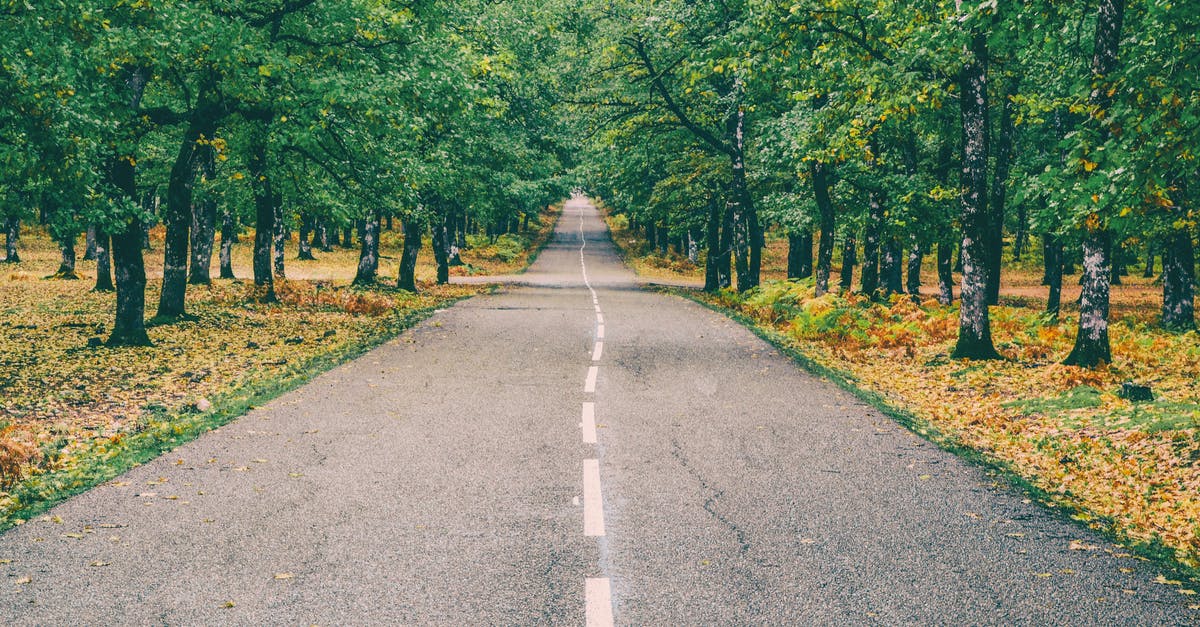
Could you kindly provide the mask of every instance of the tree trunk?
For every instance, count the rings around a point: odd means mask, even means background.
[[[884,291],[887,296],[903,292],[903,250],[900,240],[894,236],[890,236],[885,243],[881,257],[881,273],[884,285]]]
[[[1087,234],[1083,243],[1083,261],[1082,290],[1079,307],[1080,311],[1079,329],[1074,347],[1064,364],[1088,367],[1111,362],[1111,353],[1108,330],[1109,323],[1110,283],[1111,270],[1110,259],[1111,236],[1107,229],[1097,228]]]
[[[1155,256],[1155,250],[1153,244],[1148,243],[1146,249],[1146,260],[1144,270],[1142,276],[1144,278],[1154,278]]]
[[[963,152],[962,157],[962,206],[961,221],[963,229],[962,257],[963,267],[959,329],[959,336],[951,357],[971,359],[1000,359],[992,343],[988,305],[988,256],[987,248],[989,220],[988,201],[989,120],[987,97],[987,66],[988,52],[986,35],[981,31],[972,32],[970,47],[965,53],[967,58],[960,77],[960,97]]]
[[[877,193],[869,192],[869,207],[864,237],[862,268],[862,293],[874,298],[879,288],[879,257],[880,233],[883,217],[883,209]]]
[[[1187,331],[1195,328],[1194,294],[1195,277],[1194,273],[1195,259],[1191,233],[1187,230],[1174,230],[1170,235],[1165,249],[1162,280],[1163,290],[1162,323],[1164,328],[1175,331]]]
[[[146,280],[142,247],[144,230],[140,218],[135,215],[125,221],[124,228],[111,237],[111,241],[116,283],[116,314],[113,330],[107,342],[108,346],[150,346],[151,342],[146,332],[144,320],[145,314],[145,294]],[[112,185],[131,201],[136,198],[135,170],[132,157],[118,157],[111,166],[110,175]]]
[[[906,273],[907,274],[906,291],[917,300],[920,296],[921,278],[921,269],[924,256],[924,250],[920,242],[914,238],[912,242],[908,258]]]
[[[449,236],[446,217],[440,214],[435,214],[431,225],[432,235],[431,239],[437,270],[437,284],[442,285],[449,283]]]
[[[738,266],[737,287],[739,292],[744,292],[759,285],[761,272],[761,252],[763,236],[754,204],[748,189],[745,167],[745,111],[739,107],[736,113],[731,116],[730,132],[731,158],[731,175],[730,198],[734,211],[733,216],[735,258]]]
[[[6,249],[6,257],[4,261],[7,263],[20,263],[20,259],[17,246],[19,237],[20,225],[20,218],[13,216],[9,216],[5,221]]]
[[[705,269],[705,281],[704,292],[715,292],[721,289],[719,267],[719,259],[721,255],[720,226],[722,216],[718,196],[714,195],[709,198],[707,222],[705,226],[707,251]]]
[[[829,191],[831,183],[826,164],[818,161],[813,161],[810,166],[810,170],[814,194],[819,214],[819,227],[820,231],[815,272],[816,277],[815,286],[815,295],[819,297],[828,291],[833,254],[836,224],[834,208],[831,200]]]
[[[734,223],[733,206],[726,200],[724,211],[722,215],[719,245],[719,250],[717,258],[718,284],[720,290],[732,286],[733,273]]]
[[[283,214],[282,202],[277,202],[275,207],[276,211],[274,227],[272,235],[273,255],[272,254],[273,267],[276,278],[281,279],[286,279],[285,255],[285,247],[286,243],[289,238],[289,232]]]
[[[813,249],[813,234],[811,230],[807,230],[800,234],[788,233],[789,244],[787,264],[787,279],[793,279],[807,278],[812,275]]]
[[[1111,351],[1108,332],[1111,269],[1110,265],[1111,237],[1101,215],[1094,213],[1087,220],[1087,232],[1083,245],[1084,255],[1079,324],[1075,345],[1064,364],[1089,367],[1111,362]],[[1107,139],[1106,114],[1112,99],[1108,88],[1110,84],[1109,78],[1116,66],[1125,8],[1125,0],[1100,0],[1096,25],[1092,75],[1094,87],[1089,99],[1095,110],[1093,118],[1101,121],[1100,139]],[[1104,175],[1095,172],[1090,176]]]
[[[76,237],[72,234],[61,237],[60,245],[61,257],[60,265],[53,277],[58,279],[73,280],[78,280],[79,278],[75,271],[77,260],[77,255],[75,247],[75,241]]]
[[[230,210],[225,210],[222,215],[221,242],[219,256],[220,278],[225,279],[236,279],[233,269],[232,264],[232,246],[237,240],[237,228],[233,214]]]
[[[348,249],[353,247],[352,232],[352,227],[348,226],[342,228],[342,233],[341,246]]]
[[[157,315],[166,319],[185,315],[186,287],[188,281],[189,239],[193,216],[192,198],[197,168],[198,139],[212,136],[203,132],[195,118],[187,128],[168,177],[166,208],[163,221],[166,228],[164,243],[164,262],[162,286]]]
[[[364,286],[375,284],[377,278],[379,262],[379,237],[381,218],[381,211],[377,207],[371,211],[369,219],[361,221],[362,227],[360,234],[360,257],[353,285]]]
[[[1020,202],[1017,208],[1017,220],[1013,251],[1013,261],[1020,261],[1021,257],[1028,246],[1028,217],[1027,206],[1025,202]]]
[[[1044,243],[1044,259],[1045,271],[1043,284],[1049,286],[1046,313],[1057,321],[1061,308],[1061,297],[1063,277],[1063,246],[1061,241],[1057,236],[1045,235],[1043,239]]]
[[[987,269],[987,297],[989,306],[999,304],[1001,281],[1004,224],[1008,182],[1013,148],[1014,122],[1013,110],[1015,106],[1011,99],[1015,95],[1017,86],[1015,80],[1010,80],[1005,86],[1002,99],[991,189],[991,195],[988,207],[989,211],[987,243],[988,248]]]
[[[313,230],[314,221],[311,215],[306,213],[301,216],[301,223],[299,231],[298,249],[298,259],[303,260],[316,260],[312,253],[312,246],[309,235],[313,235]]]
[[[315,237],[315,241],[314,245],[318,246],[322,252],[332,252],[332,244],[330,234],[331,230],[327,220],[322,219],[317,222],[317,231]]]
[[[394,218],[392,214],[388,213],[386,217],[386,230],[390,231],[394,230]]]
[[[96,281],[93,291],[100,292],[110,292],[115,290],[112,275],[112,261],[110,238],[101,228],[97,227],[94,230],[94,244],[96,248]]]
[[[853,269],[857,262],[856,257],[856,240],[853,234],[847,233],[843,242],[842,257],[842,263],[840,275],[840,289],[844,292],[852,291],[853,275]]]
[[[210,193],[203,193],[200,202],[194,204],[192,214],[191,251],[191,263],[188,280],[189,284],[211,285],[211,265],[216,233],[217,203],[215,197]],[[202,183],[208,183],[216,180],[216,151],[210,142],[200,144],[197,148],[197,160],[199,165]],[[204,136],[211,140],[212,136]]]
[[[941,304],[948,306],[953,303],[954,298],[953,291],[953,266],[955,246],[953,240],[943,240],[938,243],[937,250],[937,269],[939,288],[939,294],[938,299]]]
[[[275,228],[277,195],[274,190],[268,169],[268,151],[266,143],[267,128],[262,123],[263,128],[255,129],[252,134],[247,162],[255,205],[256,220],[253,259],[253,273],[256,286],[267,289],[263,299],[267,302],[273,302],[277,300],[274,290],[274,278],[271,265],[272,239]]]
[[[415,218],[407,218],[403,221],[404,233],[404,240],[397,285],[401,289],[416,293],[418,291],[415,281],[416,266],[421,245],[422,224]]]
[[[669,252],[670,236],[670,230],[664,226],[660,225],[657,231],[658,233],[658,245],[659,251],[662,256],[667,256]]]
[[[96,226],[93,224],[89,225],[85,233],[85,251],[83,259],[87,261],[97,260]]]

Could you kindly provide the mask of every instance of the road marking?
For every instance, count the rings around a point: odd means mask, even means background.
[[[594,349],[592,356],[592,361],[596,362],[600,361],[603,350],[604,342],[602,341],[596,341]]]
[[[581,425],[583,442],[587,444],[595,444],[597,440],[595,421],[595,404],[592,402],[584,402],[582,408],[582,418]]]
[[[594,459],[585,459],[583,463],[584,497],[584,535],[591,537],[604,536],[605,532],[598,460]]]
[[[586,627],[611,627],[613,623],[610,578],[587,578],[585,588],[586,601],[585,606]]]
[[[594,393],[595,391],[598,372],[598,366],[591,366],[588,371],[585,383],[585,393]]]
[[[597,331],[596,335],[597,339],[604,339],[605,335],[605,324],[598,324]]]
[[[597,314],[597,318],[598,324],[603,325],[604,321],[603,314],[598,312]]]

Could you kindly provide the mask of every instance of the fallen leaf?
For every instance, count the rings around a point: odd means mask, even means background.
[[[1021,532],[1014,532],[1013,533],[1009,533],[1005,534],[1009,537],[1016,538],[1021,538],[1025,536],[1025,534]]]
[[[1048,578],[1052,577],[1052,573],[1047,572],[1045,573],[1035,573],[1035,577],[1042,578]]]
[[[110,562],[100,561],[94,561],[89,564],[90,567],[105,567],[110,565]]]
[[[1081,551],[1092,550],[1098,549],[1099,547],[1095,545],[1088,544],[1081,540],[1071,540],[1069,544],[1069,550]]]
[[[1164,576],[1160,574],[1155,578],[1154,582],[1164,585],[1182,585],[1182,582],[1179,580],[1174,580],[1168,579]]]
[[[1195,595],[1196,591],[1192,589],[1181,589],[1177,591],[1181,594],[1188,595],[1188,596]]]
[[[928,474],[923,474],[918,477],[919,480],[926,481],[932,479],[932,476]]]
[[[809,538],[803,538],[799,541],[801,545],[802,544],[807,545],[815,544],[815,539]]]
[[[1134,572],[1134,568],[1122,567],[1118,568],[1119,572],[1128,574]]]
[[[231,601],[227,601],[223,603],[221,607],[227,609],[235,607],[235,602]]]
[[[294,574],[289,572],[285,572],[283,573],[278,573],[274,575],[274,580],[283,580],[290,579],[294,578]]]
[[[79,533],[64,533],[63,537],[75,539],[79,539],[83,538],[83,535]]]
[[[29,575],[16,579],[15,582],[18,585],[23,585],[31,583],[32,579]]]

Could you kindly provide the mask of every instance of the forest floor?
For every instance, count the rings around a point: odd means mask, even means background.
[[[314,252],[317,260],[297,261],[294,236],[287,246],[286,280],[276,280],[277,304],[260,303],[250,277],[253,233],[244,233],[232,250],[236,280],[214,280],[212,286],[188,286],[188,318],[171,323],[148,322],[153,347],[115,348],[88,346],[105,338],[111,327],[116,296],[92,291],[96,262],[79,261],[79,280],[52,279],[60,260],[60,250],[41,228],[28,228],[21,235],[19,264],[0,264],[0,488],[0,530],[23,521],[55,501],[82,490],[198,435],[394,336],[436,310],[457,300],[492,289],[485,285],[434,285],[436,266],[427,240],[418,261],[418,294],[394,289],[403,235],[386,229],[381,236],[380,287],[369,289],[350,287],[358,261],[358,247]],[[464,265],[451,268],[454,275],[511,274],[525,269],[551,234],[561,206],[543,213],[526,234],[502,236],[495,241],[471,237],[471,247],[461,252]],[[147,251],[147,315],[154,315],[162,277],[162,227],[151,233],[151,250]]]
[[[1072,346],[1076,323],[1071,303],[1079,291],[1073,276],[1064,279],[1064,315],[1056,322],[1044,317],[1045,292],[1032,258],[1003,275],[1002,306],[991,308],[992,334],[1005,362],[971,362],[949,359],[957,336],[957,307],[940,306],[931,295],[935,269],[925,267],[925,295],[918,303],[903,295],[881,304],[860,296],[832,294],[814,299],[812,281],[786,282],[786,238],[771,238],[764,256],[764,286],[747,294],[686,292],[688,296],[741,319],[813,369],[855,389],[934,441],[1007,471],[1041,501],[1068,509],[1077,520],[1111,533],[1144,554],[1167,557],[1195,576],[1200,562],[1200,366],[1200,343],[1195,332],[1171,334],[1156,327],[1162,289],[1137,275],[1114,289],[1113,364],[1093,370],[1060,365]],[[613,236],[628,264],[647,277],[703,281],[703,270],[676,254],[661,255],[610,215]],[[1126,381],[1152,386],[1154,401],[1133,403],[1118,394]],[[1191,588],[1180,587],[1181,594],[1195,594]]]

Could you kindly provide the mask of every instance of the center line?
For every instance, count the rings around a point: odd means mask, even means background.
[[[596,341],[594,349],[592,356],[592,361],[596,362],[600,361],[603,349],[604,343],[603,341]]]
[[[604,339],[605,335],[605,324],[598,324],[596,335],[597,339]]]
[[[591,366],[588,371],[585,383],[585,393],[594,393],[595,391],[598,372],[598,366]]]
[[[613,623],[610,578],[587,578],[585,588],[586,601],[585,606],[585,618],[587,627],[611,627]]]
[[[583,442],[587,444],[595,444],[597,440],[595,420],[595,404],[592,402],[585,402],[582,406],[582,418],[581,425]]]
[[[602,313],[597,312],[597,318],[598,324],[602,325],[604,324],[604,320],[603,315]]]
[[[605,536],[605,531],[598,459],[585,459],[583,463],[584,495],[584,535],[590,537]]]

